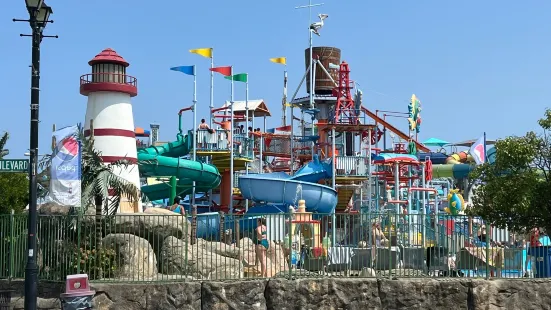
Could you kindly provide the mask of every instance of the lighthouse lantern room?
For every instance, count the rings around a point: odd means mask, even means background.
[[[137,95],[137,79],[126,74],[126,70],[129,64],[125,59],[116,53],[113,49],[107,48],[87,63],[92,67],[92,73],[81,76],[80,81],[80,93],[88,98],[84,129],[85,137],[91,134],[90,127],[92,123],[94,139],[94,146],[97,151],[101,152],[104,163],[112,163],[122,159],[125,159],[133,163],[126,168],[121,168],[115,171],[116,174],[140,187],[139,171],[137,165],[137,154],[131,98]],[[126,213],[132,213],[141,212],[141,201],[131,202],[123,197],[117,212]]]

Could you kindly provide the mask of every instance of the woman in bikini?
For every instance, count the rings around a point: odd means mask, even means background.
[[[267,235],[266,218],[259,218],[257,222],[257,227],[255,230],[254,239],[256,259],[256,262],[260,261],[261,271],[261,277],[267,277],[266,258],[266,254],[269,244],[267,239]]]
[[[185,216],[185,209],[180,205],[181,199],[181,197],[177,196],[176,196],[173,201],[173,204],[170,206],[166,208],[176,213],[180,213],[181,215]]]

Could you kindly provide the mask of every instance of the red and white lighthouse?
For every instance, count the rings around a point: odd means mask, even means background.
[[[86,137],[90,135],[90,124],[93,119],[94,148],[101,152],[103,161],[108,164],[125,158],[134,164],[115,172],[120,176],[140,187],[140,181],[138,168],[136,164],[137,154],[131,98],[137,95],[137,79],[126,74],[126,69],[130,64],[112,49],[108,48],[97,55],[88,63],[92,68],[92,73],[81,76],[80,81],[80,93],[88,97],[84,128]],[[123,199],[119,207],[118,212],[126,213],[141,212],[141,201],[131,204]]]

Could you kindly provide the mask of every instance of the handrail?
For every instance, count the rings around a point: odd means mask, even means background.
[[[180,109],[178,113],[178,120],[179,126],[178,124],[179,135],[181,135],[183,134],[182,125],[182,113],[186,111],[192,110],[193,108],[193,106],[188,106],[190,107]]]
[[[229,151],[230,149],[228,145],[220,146],[222,145],[218,144],[222,140],[218,138],[213,138],[216,140],[213,142],[208,142],[203,140],[206,134],[211,135],[215,135],[215,137],[220,134],[230,134],[228,130],[224,129],[214,129],[214,133],[212,133],[207,129],[197,129],[193,130],[188,130],[188,135],[193,136],[193,147],[197,148],[199,144],[207,143],[199,149],[204,150],[220,150]],[[234,148],[235,154],[239,157],[252,157],[252,139],[247,137],[243,134],[232,134],[226,139],[228,143],[232,143],[237,146],[241,146],[241,148]],[[210,145],[207,144],[214,144],[214,148]]]
[[[80,85],[88,84],[93,83],[104,83],[125,84],[135,86],[137,86],[137,78],[126,74],[115,73],[105,72],[100,73],[91,73],[85,74],[80,77]]]
[[[437,193],[437,190],[433,188],[423,188],[415,187],[411,187],[408,189],[408,193],[410,193],[414,191],[421,191]]]
[[[212,113],[224,110],[227,110],[231,107],[229,106],[224,106],[226,107],[217,108],[213,108],[211,109],[211,113]]]

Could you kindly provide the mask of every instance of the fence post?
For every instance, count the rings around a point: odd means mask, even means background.
[[[485,275],[486,280],[488,280],[490,275],[490,268],[489,264],[490,258],[490,235],[489,237],[490,228],[489,224],[485,223],[487,235],[486,233],[486,265],[486,277]]]
[[[240,218],[234,215],[234,225],[236,240],[236,247],[240,247]]]
[[[220,210],[219,215],[220,219],[219,232],[220,241],[221,243],[225,243],[225,216],[223,212],[221,211]]]
[[[287,232],[288,238],[288,252],[289,252],[288,256],[289,262],[288,264],[289,268],[289,279],[292,279],[293,266],[292,262],[293,250],[292,246],[293,244],[293,240],[294,232],[292,232],[292,222],[293,218],[292,217],[292,213],[288,211],[287,215],[288,221],[288,229],[287,227],[288,234]],[[293,165],[293,163],[290,164]]]
[[[197,205],[193,205],[192,208],[192,214],[191,229],[190,244],[193,245],[195,244],[197,236]]]
[[[189,234],[187,241],[186,239],[182,240],[184,241],[184,266],[186,266],[186,271],[184,274],[185,279],[187,280],[188,271],[188,246],[191,245],[195,244],[196,238],[196,224],[197,208],[196,204],[191,206],[192,219],[190,231],[190,236]],[[188,227],[189,223],[187,215],[183,216],[184,225],[184,229],[187,234],[188,231]]]
[[[14,248],[14,209],[12,209],[11,212],[9,219],[9,245],[8,266],[8,281],[11,281],[12,278],[14,255],[13,256]]]
[[[77,274],[81,274],[81,256],[80,258],[81,252],[81,233],[82,211],[83,211],[81,206],[78,211],[77,220],[77,225],[76,229],[77,237],[77,249],[76,253],[77,257],[76,263],[77,261]],[[98,249],[95,250],[98,251]]]
[[[389,211],[389,227],[388,231],[389,231],[388,245],[389,255],[388,254],[389,263],[388,268],[389,266],[388,273],[389,271],[388,277],[390,281],[392,278],[392,260],[393,256],[392,251],[392,214],[391,216]],[[396,239],[398,239],[398,229],[397,225],[398,215],[399,214],[395,213],[394,220],[394,225],[395,229]]]

